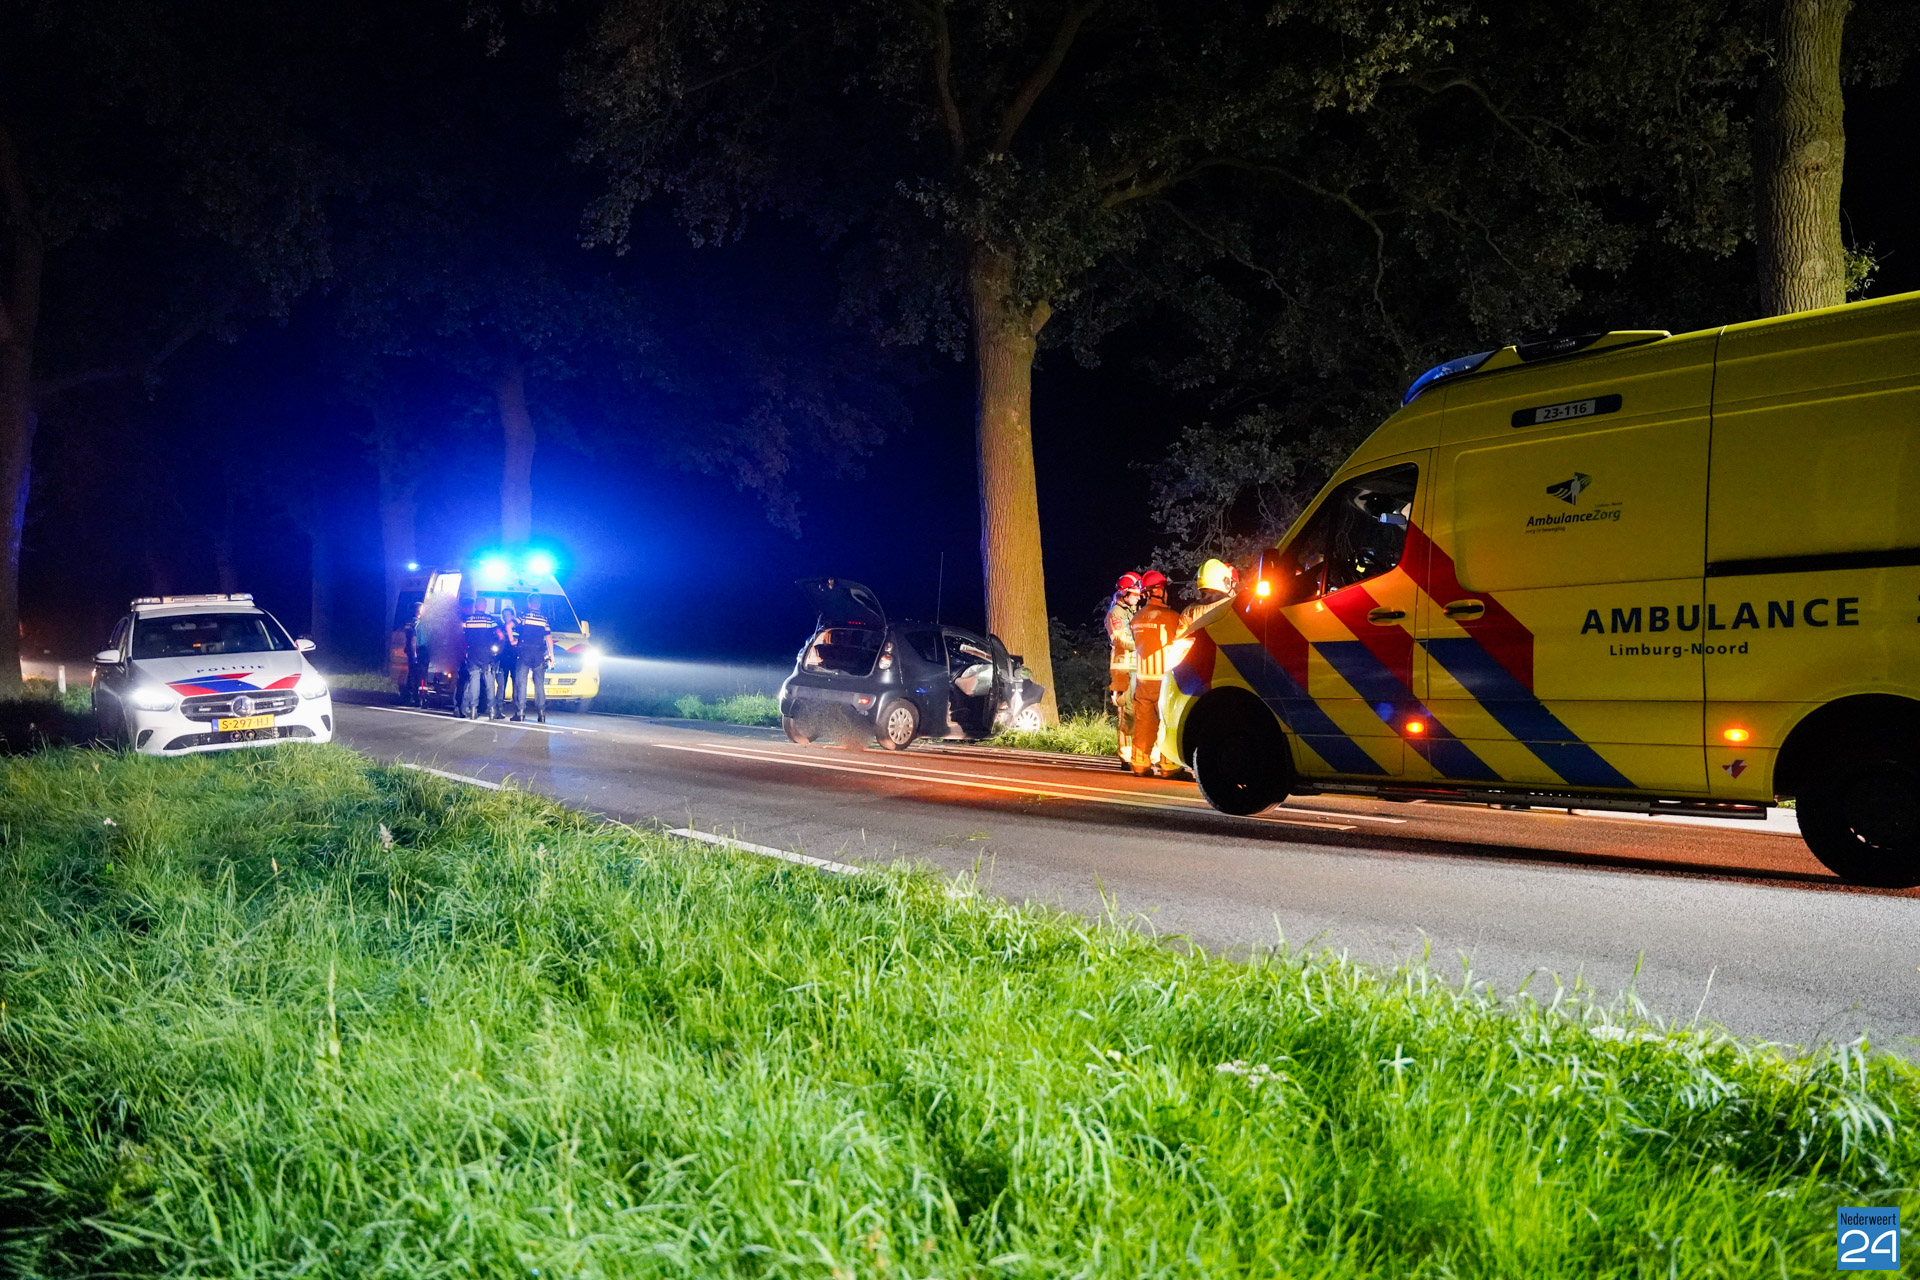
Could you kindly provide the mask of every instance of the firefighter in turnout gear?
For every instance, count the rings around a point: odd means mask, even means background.
[[[1121,575],[1116,584],[1116,589],[1105,615],[1104,625],[1110,642],[1110,673],[1109,696],[1115,708],[1118,727],[1118,751],[1123,762],[1128,758],[1132,721],[1131,680],[1136,663],[1130,624],[1141,600],[1141,574],[1128,572]]]
[[[1220,604],[1232,599],[1238,590],[1238,573],[1234,567],[1214,557],[1203,564],[1198,574],[1196,599],[1182,611],[1180,636],[1188,634],[1202,617]]]
[[[1158,571],[1149,571],[1142,576],[1144,601],[1129,623],[1137,662],[1131,684],[1132,720],[1128,766],[1136,776],[1147,776],[1157,764],[1158,710],[1162,682],[1166,674],[1166,649],[1172,644],[1181,625],[1181,617],[1167,603],[1167,579]]]
[[[478,719],[482,689],[504,643],[504,637],[497,619],[470,597],[463,599],[462,637],[464,642],[464,659],[460,677],[457,713],[461,718]]]

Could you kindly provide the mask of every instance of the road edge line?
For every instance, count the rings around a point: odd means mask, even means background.
[[[852,875],[862,874],[863,868],[699,831],[689,828],[667,829],[667,834],[699,841],[721,847],[743,851],[839,874]]]
[[[395,761],[396,766],[454,781],[472,785],[495,791],[500,791],[508,789],[502,784],[474,777],[441,770],[405,761]]]

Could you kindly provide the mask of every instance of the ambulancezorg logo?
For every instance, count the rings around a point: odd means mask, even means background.
[[[1600,503],[1586,510],[1535,515],[1528,516],[1525,527],[1528,532],[1559,531],[1570,525],[1618,522],[1621,518],[1622,503],[1615,501]],[[1571,477],[1546,487],[1545,492],[1571,506],[1577,505],[1582,497],[1596,482],[1593,476],[1576,471]]]
[[[1546,491],[1549,495],[1558,498],[1571,505],[1577,504],[1580,496],[1593,482],[1593,478],[1585,473],[1575,472],[1571,478],[1548,487]]]

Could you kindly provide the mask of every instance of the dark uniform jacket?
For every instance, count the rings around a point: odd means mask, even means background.
[[[518,659],[532,667],[540,667],[548,662],[548,642],[551,635],[551,626],[542,613],[532,610],[520,618],[518,628]]]
[[[504,634],[497,619],[485,610],[476,608],[464,616],[462,627],[466,660],[469,665],[484,666],[492,663],[504,645]]]

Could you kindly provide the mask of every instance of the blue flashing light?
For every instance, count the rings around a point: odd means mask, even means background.
[[[488,587],[498,587],[506,585],[512,578],[511,567],[503,556],[493,555],[481,559],[477,566],[477,575],[482,585]]]
[[[535,551],[528,556],[525,562],[525,570],[529,577],[544,577],[553,575],[556,570],[556,562],[553,555],[544,551]]]
[[[1435,366],[1419,376],[1409,387],[1402,399],[1402,406],[1410,404],[1434,384],[1447,378],[1471,372],[1479,367],[1495,353],[1489,351],[1457,358]]]
[[[420,566],[417,561],[410,561],[406,565],[407,571],[412,572],[417,572]]]

